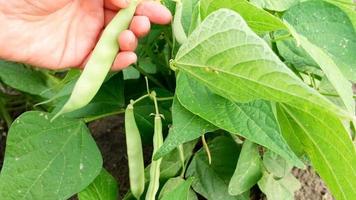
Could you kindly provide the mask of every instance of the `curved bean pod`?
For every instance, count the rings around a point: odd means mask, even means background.
[[[144,165],[142,146],[141,137],[135,120],[134,113],[134,109],[132,104],[129,104],[125,112],[125,126],[126,140],[129,170],[130,188],[133,196],[139,199],[144,191],[145,186]]]
[[[187,36],[184,30],[182,23],[183,6],[181,0],[177,0],[176,3],[176,7],[175,14],[172,26],[174,36],[179,44],[183,44],[187,39]]]
[[[100,88],[110,70],[113,63],[119,50],[119,45],[117,41],[118,36],[122,31],[127,30],[135,13],[136,8],[138,4],[139,0],[131,0],[129,7],[120,10],[116,16],[113,19],[107,26],[103,32],[92,54],[75,86],[69,99],[61,110],[54,118],[58,117],[59,115],[73,111],[81,108],[87,105],[94,97]]]
[[[150,170],[150,181],[147,193],[146,194],[146,200],[155,200],[156,195],[159,188],[160,168],[161,163],[162,159],[156,160],[155,162],[152,158],[152,162]],[[153,155],[154,155],[163,144],[162,125],[161,115],[157,114],[155,116],[154,130],[153,143],[154,148]]]

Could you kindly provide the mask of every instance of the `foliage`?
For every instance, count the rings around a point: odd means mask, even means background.
[[[0,199],[67,199],[77,194],[80,200],[94,199],[113,200],[118,198],[118,182],[103,167],[100,152],[87,127],[87,123],[110,116],[124,113],[127,106],[134,104],[134,121],[139,130],[143,145],[152,145],[155,128],[165,136],[163,145],[156,145],[151,164],[145,166],[145,193],[140,195],[143,200],[151,180],[159,181],[152,195],[159,199],[196,199],[200,196],[209,199],[249,199],[251,188],[259,187],[269,200],[283,199],[293,199],[293,193],[301,187],[291,173],[293,167],[303,168],[310,164],[317,171],[337,200],[350,200],[356,196],[356,154],[354,142],[355,122],[355,101],[352,86],[356,79],[356,16],[353,1],[337,0],[180,0],[182,11],[172,25],[182,28],[172,34],[171,26],[153,26],[150,34],[141,40],[137,52],[139,58],[138,62],[122,72],[110,72],[90,104],[52,120],[69,98],[81,73],[79,70],[53,71],[42,70],[19,63],[0,61],[0,115],[9,126],[4,163],[0,175]],[[171,0],[162,0],[174,14],[176,2]],[[157,128],[151,113],[162,119],[162,130]],[[123,199],[134,199],[133,195],[128,192]],[[179,44],[175,38],[186,38],[183,43]],[[19,112],[23,112],[16,120],[11,117]]]

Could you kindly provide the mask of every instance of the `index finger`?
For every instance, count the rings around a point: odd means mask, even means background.
[[[170,23],[172,19],[172,15],[168,9],[164,6],[157,2],[151,1],[144,1],[137,7],[136,11],[136,15],[138,15],[147,16],[152,23],[163,25],[168,24]]]

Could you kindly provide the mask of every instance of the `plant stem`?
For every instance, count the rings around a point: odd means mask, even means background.
[[[2,115],[6,123],[8,128],[10,127],[13,121],[13,120],[10,115],[6,108],[4,101],[1,98],[0,101],[0,111],[1,117]]]
[[[97,120],[100,119],[111,116],[125,113],[125,110],[123,109],[115,112],[113,112],[104,114],[99,116],[84,118],[84,122],[87,123],[89,123]]]
[[[279,37],[275,38],[272,39],[272,42],[276,42],[282,40],[288,39],[292,37],[292,35],[290,34],[286,35],[283,35]]]
[[[341,97],[337,94],[325,93],[320,92],[322,93],[319,93],[325,96],[337,97]],[[353,95],[353,98],[356,99],[356,95]]]
[[[150,97],[150,94],[147,94],[135,100],[131,100],[131,104],[135,104],[145,99],[146,98]]]
[[[205,135],[202,135],[202,140],[203,146],[207,154],[208,158],[209,165],[211,165],[212,161],[210,150],[205,138]]]
[[[162,88],[167,88],[162,84],[155,78],[146,72],[140,67],[138,66],[140,65],[136,65],[137,72],[138,70],[139,72],[139,73],[143,75],[148,78],[148,79],[154,83],[158,86]]]
[[[159,97],[155,98],[158,100],[156,101],[170,101],[174,99],[174,97],[164,97],[158,98]]]
[[[184,178],[185,171],[186,169],[185,162],[184,149],[183,145],[179,145],[178,147],[179,155],[182,167],[182,171],[180,176],[183,178]]]
[[[332,1],[337,2],[343,4],[352,6],[356,6],[356,3],[352,2],[346,2],[339,0],[334,0]]]

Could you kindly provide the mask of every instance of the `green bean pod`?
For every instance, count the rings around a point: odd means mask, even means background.
[[[176,7],[174,19],[172,25],[173,32],[174,36],[179,44],[183,44],[187,39],[187,36],[185,32],[184,28],[182,24],[182,23],[183,5],[181,1],[182,0],[176,0]]]
[[[142,146],[141,137],[135,120],[134,113],[134,109],[132,104],[129,104],[125,112],[125,125],[126,139],[127,151],[129,170],[130,188],[133,196],[139,199],[144,191],[145,186],[144,165]]]
[[[146,194],[146,200],[155,200],[157,192],[159,188],[160,168],[162,159],[161,159],[154,161],[152,156],[152,161],[150,171],[150,181],[147,193]],[[161,116],[157,114],[156,113],[154,127],[153,146],[154,146],[153,155],[154,155],[163,144],[162,123]]]
[[[135,13],[136,8],[138,4],[139,0],[131,0],[129,7],[120,10],[116,16],[113,19],[107,26],[103,32],[91,56],[84,69],[75,86],[69,99],[61,110],[54,118],[58,117],[59,115],[73,111],[81,108],[87,105],[94,97],[99,90],[109,72],[119,50],[119,45],[117,39],[121,32],[127,30]]]

